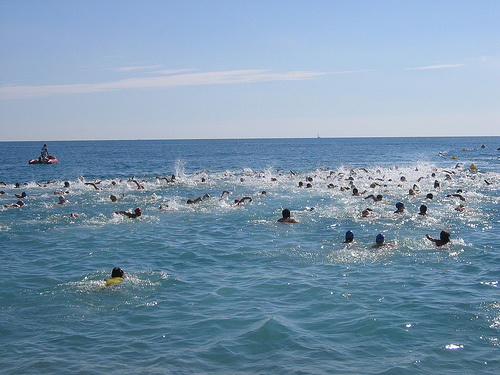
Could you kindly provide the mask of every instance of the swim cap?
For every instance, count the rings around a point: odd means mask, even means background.
[[[62,196],[59,196],[59,202],[64,202],[65,200],[66,199]]]
[[[353,232],[349,230],[349,231],[346,232],[345,237],[347,239],[353,239],[354,237],[354,236]]]
[[[111,195],[110,197],[111,201],[115,202],[117,199],[115,195]]]
[[[396,205],[396,208],[399,209],[402,207],[404,207],[404,204],[402,202],[398,202]]]
[[[135,212],[139,217],[142,213],[142,212],[141,208],[137,208],[136,207]]]
[[[381,244],[384,243],[385,238],[384,235],[380,234],[378,234],[376,238],[376,242],[377,244]]]
[[[122,268],[116,267],[112,270],[112,278],[117,277],[123,277],[124,273],[123,270],[120,269]]]
[[[23,198],[27,197],[27,193],[26,192],[22,192],[21,197]]]
[[[17,203],[18,205],[23,206],[25,203],[21,200],[20,199]]]

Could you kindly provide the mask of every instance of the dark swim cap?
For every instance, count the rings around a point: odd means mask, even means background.
[[[112,271],[112,278],[117,277],[123,277],[124,273],[122,269],[118,267],[115,267]]]
[[[376,238],[376,242],[377,244],[381,244],[384,243],[385,238],[384,235],[380,234],[378,234]]]
[[[354,239],[354,235],[352,231],[351,232],[350,230],[346,232],[345,237],[347,239]]]

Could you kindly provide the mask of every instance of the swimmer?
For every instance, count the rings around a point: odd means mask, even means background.
[[[67,200],[63,197],[65,196],[59,196],[59,198],[57,199],[59,199],[58,203],[59,205],[63,205],[67,203]]]
[[[409,195],[413,196],[417,194],[417,193],[414,189],[410,188],[409,191]]]
[[[434,188],[437,189],[441,188],[440,187],[440,182],[437,180],[435,180],[434,184]]]
[[[138,180],[132,179],[130,180],[135,183],[137,185],[137,189],[142,190],[140,189],[144,189],[146,188],[137,181]]]
[[[376,241],[375,245],[372,246],[372,248],[376,248],[384,246],[396,247],[396,245],[390,243],[386,243],[385,241],[385,237],[380,232],[376,237]]]
[[[53,194],[55,195],[59,195],[70,194],[69,190],[67,191],[54,191]]]
[[[70,217],[75,218],[79,217],[79,214],[77,213],[70,213]]]
[[[418,214],[423,216],[427,216],[428,215],[427,212],[428,207],[427,206],[422,204],[420,207],[420,212]]]
[[[379,194],[380,195],[375,196],[372,194],[364,198],[365,200],[371,198],[376,202],[381,201],[383,198],[383,196]]]
[[[106,287],[109,286],[116,284],[124,280],[124,273],[122,269],[118,267],[115,267],[112,271],[111,278],[107,278],[103,280],[106,282]]]
[[[431,238],[428,233],[427,235],[426,233],[426,238],[431,241],[437,244],[435,245],[438,246],[442,246],[450,242],[450,234],[448,231],[442,230],[440,234],[440,239]]]
[[[121,214],[130,218],[137,218],[141,216],[142,215],[142,211],[141,208],[136,208],[134,212],[135,213],[133,213],[126,211],[116,211],[113,213],[117,214]]]
[[[26,192],[22,192],[22,194],[15,194],[16,198],[25,198],[27,197],[27,193]]]
[[[18,208],[23,206],[26,204],[21,200],[20,200],[15,203],[8,204],[4,204],[3,207],[7,209],[14,208]]]
[[[345,234],[345,239],[344,243],[352,243],[356,242],[354,240],[354,236],[353,232],[349,230]]]
[[[291,217],[291,213],[289,209],[286,209],[282,210],[282,218],[278,219],[277,222],[294,223],[298,223],[298,221],[292,218]]]
[[[236,199],[234,200],[234,204],[237,205],[245,204],[246,199],[247,200],[250,202],[254,201],[253,200],[252,197],[245,196],[247,197],[244,197],[240,199]]]
[[[101,190],[98,186],[97,188],[97,184],[101,182],[100,181],[96,183],[94,182],[84,182],[84,185],[88,185],[93,186],[95,190]]]
[[[431,193],[429,193],[426,195],[426,199],[432,200],[433,198],[433,194]]]
[[[461,199],[459,200],[465,201],[466,199],[460,194],[454,193],[456,194],[449,194],[445,196],[448,197],[457,197]]]
[[[230,193],[230,192],[226,190],[224,191],[223,191],[221,195],[221,199],[223,199],[227,198]]]
[[[353,188],[352,192],[352,196],[360,196],[366,193],[366,190],[361,193],[359,191],[357,188]]]
[[[197,198],[193,200],[194,199],[189,199],[187,200],[187,204],[194,204],[199,202],[203,200],[202,199],[201,197],[197,197]]]
[[[405,207],[405,206],[402,202],[398,202],[396,205],[397,210],[393,212],[395,213],[404,213]]]
[[[373,210],[370,208],[368,208],[362,211],[362,217],[367,217],[373,214]]]
[[[110,195],[110,199],[112,202],[116,202],[117,201],[117,197],[114,195]]]
[[[460,206],[455,207],[455,210],[461,212],[465,210],[465,205],[463,204],[458,205]]]

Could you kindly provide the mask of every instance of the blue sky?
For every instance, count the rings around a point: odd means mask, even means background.
[[[500,0],[339,1],[220,0],[134,1],[49,1],[0,0],[0,141],[25,140],[154,139],[308,137],[439,136],[500,136]]]

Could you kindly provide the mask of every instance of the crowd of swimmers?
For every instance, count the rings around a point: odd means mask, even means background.
[[[328,176],[319,178],[324,180],[333,179],[340,181],[347,181],[347,184],[341,182],[342,187],[329,182],[326,186],[330,189],[338,188],[343,192],[349,192],[354,197],[362,197],[366,201],[375,203],[385,200],[382,194],[367,194],[367,190],[361,191],[355,186],[355,177],[357,173],[352,169],[349,178],[343,173],[326,170],[330,172]],[[108,185],[103,187],[102,180],[86,181],[80,176],[79,181],[86,186],[91,186],[96,190],[102,190],[106,187],[114,187],[123,180],[114,180]],[[65,195],[70,194],[70,182],[65,182],[62,189],[53,192],[59,196],[56,205],[63,205],[67,203]],[[121,215],[131,219],[141,218],[143,210],[138,206],[134,211],[114,211],[114,214]],[[6,209],[24,207],[24,200],[28,196],[26,192],[14,195],[20,200],[14,203],[2,205]],[[454,209],[458,211],[464,211],[466,199],[463,195],[463,191],[459,189],[455,193],[447,194],[446,197],[454,197],[460,199],[461,203]],[[370,188],[385,187],[387,182],[395,182],[391,179],[375,178],[370,176],[371,181]],[[276,221],[282,223],[299,223],[291,215],[290,210],[284,209],[281,217]],[[443,231],[439,239],[434,239],[427,235],[428,239],[441,246],[449,242],[449,232]],[[207,192],[205,195],[186,200],[186,204],[190,205],[213,199]],[[305,181],[299,181],[297,188],[312,188],[316,177],[305,177]],[[252,202],[254,198],[250,196],[246,196],[232,201],[233,206],[241,206]],[[408,196],[414,196],[421,193],[418,184],[424,177],[420,177],[411,187],[408,191]],[[176,183],[178,180],[174,174],[170,177],[155,177],[158,183],[163,181],[167,184]],[[144,184],[148,180],[138,180],[130,177],[127,182],[134,183],[138,190],[145,189]],[[396,202],[394,214],[403,214],[406,209],[404,202]],[[383,234],[378,234],[374,246],[393,246],[392,244],[384,242]],[[421,204],[417,215],[428,216],[428,208],[426,204]],[[361,217],[368,217],[374,214],[373,209],[368,207],[361,212]],[[346,243],[353,242],[353,233],[349,230],[346,234]],[[125,193],[118,197],[113,193],[109,199],[115,203],[119,198],[123,198]],[[399,187],[408,182],[405,176],[401,176],[399,180]],[[441,182],[435,179],[433,185],[436,190],[441,189]],[[435,198],[433,193],[427,193],[424,200],[431,201]],[[227,199],[231,192],[224,190],[221,195],[221,199]],[[445,174],[445,180],[450,180],[453,172],[444,170]],[[46,187],[57,181],[49,181],[43,184],[36,183],[40,186]],[[160,205],[160,210],[169,209],[169,205]],[[204,184],[207,180],[203,177],[196,181]],[[265,190],[257,196],[265,196],[269,195]],[[22,184],[16,183],[14,188],[21,188]],[[290,171],[291,176],[298,176],[296,172]],[[78,217],[78,213],[71,213],[71,217]],[[364,168],[359,168],[359,171],[370,172]],[[436,179],[436,174],[432,172],[431,177]],[[242,176],[240,182],[246,181]],[[484,180],[489,186],[491,182]],[[282,170],[277,170],[280,175]],[[258,177],[263,177],[261,172]],[[0,194],[6,193],[0,190]],[[0,183],[7,186],[5,182]],[[455,168],[459,167],[458,163]]]

